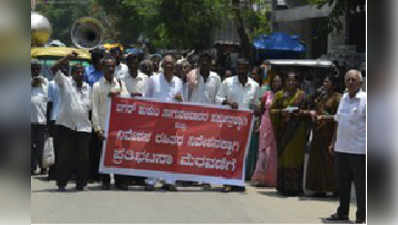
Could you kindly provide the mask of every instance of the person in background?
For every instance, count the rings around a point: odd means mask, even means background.
[[[238,59],[237,62],[238,75],[227,78],[223,81],[221,87],[218,92],[216,96],[216,103],[228,106],[233,109],[251,109],[255,110],[255,114],[258,114],[258,111],[255,107],[257,98],[258,100],[258,91],[259,85],[252,78],[248,77],[249,67],[249,62],[245,59]],[[245,191],[245,187],[225,185],[224,190],[225,192],[236,191]]]
[[[151,55],[150,59],[152,62],[153,73],[154,75],[158,75],[160,72],[160,64],[162,57],[160,54],[154,54],[152,55]]]
[[[31,116],[31,175],[35,175],[38,174],[38,169],[41,168],[41,174],[46,174],[46,169],[43,168],[42,163],[44,143],[46,139],[48,134],[47,127],[47,115],[48,93],[48,80],[44,77],[40,75],[41,67],[40,62],[34,58],[31,62],[31,90],[30,94],[31,100],[30,104]]]
[[[331,144],[329,147],[329,153],[335,155],[335,159],[336,177],[338,186],[339,200],[339,206],[336,213],[325,219],[331,222],[343,221],[347,222],[349,214],[351,187],[352,182],[354,182],[355,188],[357,208],[356,217],[356,223],[366,223],[366,116],[367,94],[360,89],[363,78],[361,72],[357,70],[349,70],[345,75],[345,85],[348,91],[344,94],[340,101],[335,118],[338,124],[335,128]]]
[[[54,82],[58,85],[62,104],[56,122],[60,134],[59,139],[59,146],[57,155],[59,158],[56,165],[57,177],[57,184],[59,192],[64,192],[70,178],[75,168],[77,173],[76,184],[76,190],[83,191],[87,183],[89,172],[89,147],[92,129],[91,122],[89,118],[91,107],[91,89],[89,85],[83,81],[84,67],[78,64],[72,67],[72,76],[70,77],[65,75],[60,68],[76,57],[77,53],[73,52],[59,60],[51,69],[54,75]]]
[[[271,119],[277,144],[278,161],[277,162],[277,191],[283,195],[294,196],[303,192],[303,185],[304,151],[307,138],[308,122],[306,116],[307,112],[302,110],[305,108],[304,102],[305,98],[305,93],[299,88],[299,81],[295,72],[289,72],[287,76],[286,88],[277,92],[274,97],[271,107]]]
[[[183,102],[183,85],[181,79],[174,75],[176,61],[173,55],[168,54],[164,56],[162,65],[163,67],[163,72],[160,73],[149,78],[146,84],[146,89],[144,97],[149,98],[153,98],[161,101],[168,102]],[[163,190],[173,191],[177,191],[175,184],[175,179],[171,178],[165,179],[165,183],[162,187]],[[151,177],[146,180],[147,184],[145,190],[149,191],[153,191],[155,185],[158,181],[158,178]]]
[[[225,80],[225,79],[233,76],[232,70],[228,69],[227,70],[226,69],[223,77],[223,80]]]
[[[115,47],[111,49],[110,48],[110,53],[115,60],[116,62],[115,72],[115,76],[118,80],[119,79],[124,76],[124,75],[128,73],[128,70],[127,65],[126,65],[122,63],[121,64],[122,52],[120,48],[121,47]]]
[[[104,57],[105,51],[106,50],[99,48],[97,48],[90,51],[91,55],[91,65],[90,65],[85,68],[84,81],[86,82],[92,87],[94,83],[101,79],[104,75],[103,71],[103,67],[101,63],[101,59]]]
[[[331,76],[327,76],[324,80],[323,85],[319,94],[314,101],[315,109],[312,113],[313,124],[312,135],[311,148],[307,170],[306,187],[312,191],[315,191],[317,195],[323,195],[328,192],[332,193],[336,191],[336,186],[334,168],[334,160],[332,155],[330,155],[328,149],[331,143],[333,135],[330,131],[335,129],[336,123],[333,118],[337,111],[337,110],[341,96],[342,95],[334,90],[337,84],[337,80]]]
[[[140,70],[146,75],[149,77],[151,77],[153,74],[153,64],[151,60],[149,59],[145,59],[143,60],[142,60],[139,66]]]
[[[100,80],[104,76],[103,67],[101,61],[105,53],[105,49],[101,48],[96,48],[90,51],[91,55],[91,65],[85,67],[84,79],[85,83],[86,81],[92,88],[94,83]],[[90,167],[89,182],[97,182],[100,180],[100,176],[98,172],[99,165],[98,163],[100,159],[100,153],[97,149],[101,146],[98,146],[99,142],[96,133],[92,131],[92,135],[90,143],[90,149],[89,153],[90,161]]]
[[[260,129],[258,157],[255,170],[253,175],[251,179],[251,184],[254,186],[260,186],[275,187],[277,178],[277,153],[276,142],[274,134],[270,117],[270,108],[275,94],[282,89],[282,79],[280,75],[274,75],[271,81],[271,90],[264,93],[261,99],[261,108],[262,115]]]
[[[104,72],[104,76],[98,81],[94,84],[92,92],[92,100],[93,104],[92,109],[92,120],[94,131],[96,134],[96,138],[95,140],[98,152],[102,151],[103,140],[105,139],[105,133],[104,135],[107,108],[110,97],[120,95],[125,96],[129,96],[125,83],[119,79],[115,79],[115,69],[116,63],[115,59],[111,56],[105,56],[101,62],[103,66]],[[128,190],[128,187],[124,178],[126,176],[119,175],[115,175],[115,184],[116,188],[123,190]],[[102,187],[104,190],[108,190],[111,188],[110,179],[110,175],[106,174],[102,174]],[[95,164],[99,165],[100,161],[100,156],[95,163]]]

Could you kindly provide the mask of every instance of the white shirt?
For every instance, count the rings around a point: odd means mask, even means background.
[[[338,123],[337,138],[335,146],[335,151],[337,152],[355,154],[365,154],[366,150],[366,110],[367,94],[361,90],[352,98],[350,98],[348,93],[345,93],[341,99],[339,105],[335,118]]]
[[[126,65],[122,63],[118,64],[120,65],[116,65],[115,70],[115,77],[120,79],[121,78],[124,76],[126,75],[124,74],[128,74],[128,69],[127,65]]]
[[[239,105],[239,109],[250,109],[250,104],[255,104],[258,98],[259,84],[251,78],[249,76],[245,85],[242,85],[239,80],[238,76],[232,76],[234,77],[229,77],[224,80],[218,93],[217,94],[216,100],[218,104],[222,104],[223,100],[227,100],[232,103],[233,101]]]
[[[55,74],[54,80],[58,86],[60,91],[61,100],[61,104],[59,113],[57,117],[56,124],[61,125],[75,131],[82,132],[91,132],[92,130],[91,122],[89,119],[89,112],[91,109],[92,104],[91,101],[91,89],[89,85],[84,81],[81,88],[77,88],[77,83],[70,77],[65,76],[60,70]]]
[[[221,79],[217,74],[217,73],[210,71],[210,73],[208,77],[206,82],[204,82],[204,80],[203,76],[198,74],[197,78],[198,77],[196,86],[192,88],[188,85],[187,84],[188,89],[191,89],[186,93],[188,93],[187,100],[189,102],[197,103],[212,104],[216,104],[216,96],[222,84]],[[200,71],[196,70],[194,70],[198,72]]]
[[[148,78],[148,76],[144,74],[140,71],[137,71],[137,75],[136,78],[133,78],[129,73],[121,78],[122,82],[123,80],[125,84],[128,92],[131,93],[137,93],[144,94],[146,82]]]
[[[43,81],[40,87],[31,87],[31,102],[30,106],[31,112],[31,123],[36,124],[40,124],[44,125],[47,123],[46,112],[47,114],[48,93],[48,81],[45,77],[41,76],[39,76]]]
[[[154,98],[161,101],[170,102],[175,102],[175,95],[176,97],[180,93],[182,97],[183,95],[183,85],[181,79],[176,76],[173,76],[171,82],[168,82],[165,77],[162,71],[159,75],[155,75],[150,77],[147,81],[146,86],[146,90],[144,96],[145,97],[150,98]]]
[[[52,110],[50,116],[50,120],[51,120],[55,121],[60,111],[61,105],[61,100],[60,91],[58,85],[56,84],[54,80],[49,82],[48,91],[48,101],[51,102],[52,102]]]
[[[107,95],[112,91],[115,92],[119,90],[122,96],[127,96],[129,95],[125,85],[123,81],[114,78],[112,82],[108,82],[103,76],[98,82],[94,83],[92,93],[92,117],[93,127],[96,132],[101,131],[99,130],[104,130],[108,107],[108,102],[111,98]],[[119,86],[121,82],[122,87]]]

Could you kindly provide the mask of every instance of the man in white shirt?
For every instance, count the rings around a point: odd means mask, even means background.
[[[162,65],[164,72],[160,72],[160,73],[149,78],[146,85],[146,89],[144,97],[149,98],[153,98],[161,101],[168,102],[182,102],[183,100],[182,94],[183,92],[181,79],[174,75],[174,69],[176,62],[175,57],[169,54],[164,57]],[[175,183],[174,179],[171,178],[164,181],[167,183],[161,189],[172,191],[176,191]],[[148,178],[147,183],[146,190],[150,191],[154,189],[154,186],[159,179],[153,178]]]
[[[122,80],[115,78],[115,67],[116,63],[114,58],[111,56],[105,56],[102,60],[104,75],[98,82],[94,83],[92,93],[92,120],[94,131],[97,135],[97,141],[98,151],[102,151],[102,145],[105,138],[104,134],[106,117],[108,105],[108,101],[110,101],[110,97],[118,95],[128,96],[128,92],[125,84]],[[117,188],[123,190],[127,190],[128,188],[125,180],[125,176],[121,175],[115,175],[115,183]],[[105,173],[102,177],[102,185],[103,189],[108,190],[110,189],[110,176]],[[99,163],[99,161],[95,163]]]
[[[334,140],[329,148],[329,153],[335,155],[336,176],[337,180],[339,196],[339,207],[336,213],[325,219],[328,221],[348,221],[351,190],[351,183],[354,181],[357,204],[356,223],[366,223],[366,114],[367,94],[360,89],[362,80],[361,72],[357,70],[349,70],[345,76],[345,84],[348,92],[344,94],[340,101],[338,109],[335,118],[338,124],[334,134]]]
[[[128,70],[127,72],[121,79],[126,85],[127,90],[132,97],[140,96],[144,96],[143,95],[145,91],[145,85],[148,78],[148,76],[143,73],[138,69],[141,56],[137,50],[127,54],[127,62]]]
[[[131,97],[140,97],[144,95],[145,90],[145,86],[148,76],[143,73],[138,69],[140,60],[143,58],[143,54],[140,50],[133,49],[127,53],[127,60],[128,72],[121,79],[125,84],[127,90]],[[127,180],[133,181],[135,185],[145,185],[145,181],[146,177],[133,176],[129,176],[129,177],[125,179],[127,184]]]
[[[249,68],[249,63],[244,59],[238,59],[237,63],[238,75],[226,78],[222,83],[221,87],[218,92],[216,97],[216,101],[218,104],[227,105],[234,109],[255,109],[256,102],[258,98],[258,92],[259,84],[248,76]]]
[[[186,101],[195,103],[212,104],[216,104],[216,96],[221,86],[221,78],[214,72],[210,70],[211,54],[205,52],[200,55],[199,62],[199,67],[196,69],[190,71],[187,76],[188,88],[187,94]]]
[[[248,76],[249,68],[249,64],[247,60],[243,59],[237,59],[237,67],[238,75],[226,78],[222,83],[221,87],[217,94],[216,100],[218,104],[226,105],[234,109],[250,109],[258,111],[256,107],[256,102],[258,98],[259,84]],[[224,185],[224,192],[235,191],[245,191],[245,187],[234,186]]]
[[[31,175],[35,175],[37,172],[37,167],[41,168],[41,172],[44,174],[46,170],[42,168],[42,159],[44,143],[47,136],[47,114],[48,92],[48,80],[44,77],[40,75],[41,66],[38,60],[31,60],[31,74],[32,78],[31,83],[31,102],[30,106],[31,112]]]
[[[86,187],[89,171],[89,146],[92,129],[91,122],[89,118],[89,113],[91,109],[91,89],[88,83],[84,82],[84,67],[80,65],[75,65],[72,69],[72,77],[68,77],[60,70],[60,66],[67,63],[78,55],[74,52],[61,59],[51,68],[54,75],[54,81],[59,87],[61,102],[59,113],[56,122],[60,134],[58,142],[59,146],[57,153],[58,158],[56,171],[58,191],[63,192],[75,168],[77,173],[76,186],[76,190],[81,191]]]
[[[115,47],[110,50],[110,54],[114,57],[116,61],[115,72],[115,77],[119,79],[123,77],[124,75],[128,73],[128,68],[125,64],[121,63],[122,52],[121,51],[120,47]]]

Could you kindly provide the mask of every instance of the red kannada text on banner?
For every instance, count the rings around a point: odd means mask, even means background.
[[[100,172],[160,178],[164,179],[171,177],[176,180],[196,181],[217,184],[244,185],[244,159],[248,148],[250,136],[253,124],[253,115],[251,111],[245,110],[236,110],[198,105],[160,102],[142,99],[114,97],[110,102],[105,141],[100,168]]]

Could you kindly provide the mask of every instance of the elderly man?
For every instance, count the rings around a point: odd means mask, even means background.
[[[31,60],[31,102],[30,106],[31,112],[31,175],[35,175],[38,171],[37,172],[37,167],[41,168],[41,172],[44,174],[46,170],[42,168],[42,162],[43,150],[45,139],[47,135],[47,114],[48,92],[48,80],[44,77],[40,75],[41,67],[39,60]]]
[[[104,77],[94,84],[93,88],[92,99],[93,103],[92,116],[93,127],[96,134],[97,138],[96,142],[98,142],[97,147],[98,145],[97,151],[101,151],[103,142],[105,138],[104,134],[107,109],[108,104],[107,103],[110,99],[111,96],[119,95],[128,96],[128,92],[125,83],[121,80],[115,78],[115,69],[116,63],[115,59],[111,56],[106,56],[102,59],[102,63],[104,71]],[[125,176],[119,175],[115,175],[115,184],[118,189],[125,190],[129,189],[125,180]],[[110,175],[102,175],[102,186],[105,191],[110,189]],[[98,166],[99,162],[99,158],[96,163]]]
[[[75,164],[77,173],[76,186],[76,190],[81,191],[86,187],[89,171],[89,146],[92,129],[91,122],[89,118],[89,114],[91,109],[91,89],[89,85],[83,81],[84,68],[80,65],[75,65],[72,69],[72,77],[66,76],[59,68],[78,55],[74,51],[72,53],[61,59],[51,68],[54,75],[54,80],[60,90],[61,104],[59,113],[56,122],[59,127],[58,132],[63,135],[59,135],[59,146],[57,156],[59,158],[56,165],[58,190],[63,192],[70,178]]]
[[[183,85],[181,79],[174,75],[176,61],[173,55],[168,54],[163,58],[163,62],[162,64],[163,68],[163,72],[160,73],[149,78],[146,85],[147,85],[144,97],[151,98],[166,102],[183,102]],[[170,178],[166,180],[164,185],[163,185],[162,189],[170,191],[176,191],[175,180]],[[155,178],[148,178],[147,183],[146,190],[150,191],[154,190],[154,186],[158,180]]]
[[[257,104],[259,84],[252,79],[253,78],[248,77],[249,68],[249,64],[247,60],[243,59],[237,59],[237,65],[238,75],[226,78],[223,82],[221,87],[217,94],[216,99],[217,103],[228,106],[233,109],[247,109],[258,110],[255,106]],[[245,187],[231,186],[227,186],[223,187],[225,192],[234,191],[245,191]]]
[[[335,118],[338,123],[334,136],[334,145],[329,146],[329,153],[335,155],[335,164],[338,188],[339,196],[339,206],[336,213],[325,219],[328,221],[344,221],[348,220],[351,188],[351,183],[354,182],[356,195],[357,204],[356,223],[366,223],[366,114],[367,94],[361,90],[362,75],[360,71],[356,70],[349,70],[345,76],[345,84],[348,91],[342,96]]]

